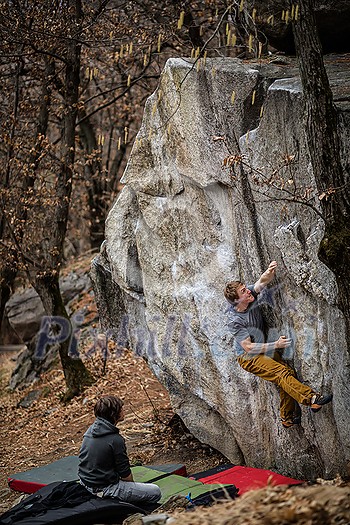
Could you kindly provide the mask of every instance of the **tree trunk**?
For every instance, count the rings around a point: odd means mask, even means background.
[[[87,190],[89,210],[90,240],[91,248],[99,248],[104,238],[104,227],[109,203],[106,194],[106,184],[102,172],[101,160],[93,157],[91,161],[85,165],[85,175],[87,183]],[[95,153],[95,157],[100,157],[101,153],[97,154],[98,148],[95,131],[90,119],[87,118],[81,122],[79,126],[81,142],[86,153],[87,158]],[[82,109],[79,113],[79,120],[86,116],[86,111]]]
[[[59,353],[67,388],[63,400],[68,402],[73,396],[80,394],[85,387],[94,383],[94,379],[83,363],[80,358],[69,355],[70,343],[70,336],[63,341],[59,343]],[[50,316],[58,317],[69,323],[71,333],[72,329],[68,314],[64,305],[60,291],[58,275],[46,275],[36,279],[35,284],[35,288],[41,299],[46,313]]]
[[[18,60],[14,85],[14,97],[13,104],[12,123],[9,135],[9,143],[7,153],[6,166],[4,172],[0,172],[0,190],[9,190],[10,184],[11,162],[14,156],[14,143],[20,99],[20,94],[21,90],[20,79],[24,65],[22,57]],[[17,274],[17,258],[13,250],[5,250],[5,246],[2,246],[1,252],[0,273],[0,327],[1,327],[5,310],[6,303],[11,295],[11,289]],[[6,204],[0,211],[0,241],[4,241],[9,234],[6,216]],[[23,52],[24,46],[21,46],[20,54]]]
[[[17,270],[12,270],[9,266],[5,265],[0,268],[0,345],[3,344],[5,334],[1,334],[1,328],[3,321],[5,313],[5,306],[11,295],[12,291],[11,287],[16,277]]]
[[[339,305],[346,319],[348,340],[350,341],[350,302],[347,288],[350,280],[350,197],[349,175],[345,171],[341,162],[341,147],[339,135],[338,114],[333,102],[333,98],[323,59],[321,45],[317,30],[314,12],[314,0],[299,0],[300,15],[297,21],[293,23],[293,28],[296,50],[299,62],[299,67],[303,89],[306,117],[306,131],[312,165],[321,204],[322,212],[325,218],[325,232],[319,248],[319,257],[335,274],[339,290]]]
[[[35,183],[36,173],[42,152],[42,137],[46,136],[48,123],[50,100],[49,78],[51,71],[51,65],[50,60],[46,59],[45,73],[42,79],[38,120],[36,128],[35,138],[35,144],[28,158],[28,164],[31,168],[27,171],[22,183],[21,192],[25,199],[29,190],[33,188]],[[9,249],[3,254],[0,266],[0,327],[3,320],[6,303],[10,297],[13,285],[17,274],[17,270],[20,259],[20,254],[18,248],[22,243],[28,214],[27,207],[23,205],[23,201],[19,200],[16,212],[16,221],[21,225],[16,228],[16,242],[17,246],[13,249]],[[11,236],[5,220],[5,215],[2,215],[2,219],[0,229],[0,239],[10,238],[11,244]],[[5,181],[7,188],[11,187],[11,179],[9,170]],[[16,106],[18,105],[19,99],[18,88],[16,88]],[[14,130],[11,137],[14,141]],[[8,154],[11,159],[12,152]]]
[[[59,288],[59,276],[61,263],[63,255],[63,245],[66,234],[74,171],[75,149],[75,130],[77,115],[78,99],[78,93],[80,81],[80,59],[81,45],[73,38],[67,42],[65,62],[64,102],[65,104],[62,121],[61,154],[61,162],[60,171],[57,176],[55,190],[57,198],[57,203],[52,215],[52,228],[49,238],[49,246],[45,250],[46,269],[36,273],[33,284],[43,303],[46,313],[51,316],[56,316],[68,319]],[[69,355],[69,338],[59,344],[59,352],[64,373],[67,389],[65,400],[69,399],[81,392],[84,387],[92,383],[93,379],[80,358],[74,358]],[[82,17],[81,0],[75,0],[70,7],[76,31],[81,23]]]

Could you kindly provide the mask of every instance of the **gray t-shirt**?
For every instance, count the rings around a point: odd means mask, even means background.
[[[250,337],[252,342],[257,343],[265,343],[264,327],[264,323],[261,311],[257,299],[258,295],[254,290],[254,285],[246,286],[252,293],[255,299],[255,302],[250,303],[246,311],[242,312],[237,312],[235,306],[231,305],[228,311],[228,325],[234,336],[235,340],[235,349],[237,357],[246,353],[240,343],[244,340]]]

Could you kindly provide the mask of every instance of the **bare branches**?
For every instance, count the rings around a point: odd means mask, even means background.
[[[130,80],[130,85],[125,88],[122,92],[112,99],[99,106],[92,111],[77,122],[77,126],[84,122],[85,120],[90,118],[97,113],[110,106],[126,95],[130,91],[132,86],[136,84],[143,79],[158,79],[160,75],[151,75],[147,76],[142,73],[139,77],[132,80]],[[85,101],[87,102],[105,94],[105,93],[100,93]],[[106,92],[107,93],[116,90],[120,86],[117,86]],[[150,62],[144,70],[144,72],[149,68]]]
[[[267,202],[277,202],[282,201],[297,204],[301,204],[311,209],[321,218],[326,221],[325,217],[317,205],[317,200],[320,198],[315,187],[297,186],[294,178],[287,178],[283,177],[282,172],[286,167],[295,163],[295,155],[285,155],[279,163],[276,158],[276,164],[271,172],[267,172],[260,168],[251,165],[243,154],[230,154],[223,159],[222,168],[229,170],[233,182],[235,182],[240,175],[240,170],[235,169],[240,166],[250,178],[254,188],[254,192],[265,197]],[[226,137],[214,137],[213,140],[226,142]]]

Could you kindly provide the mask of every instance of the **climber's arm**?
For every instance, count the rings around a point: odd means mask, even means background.
[[[248,353],[251,355],[255,355],[268,353],[278,349],[283,349],[291,345],[292,341],[291,339],[286,338],[286,336],[280,336],[278,340],[273,342],[263,343],[253,343],[249,337],[242,341],[240,341],[240,344],[246,353]]]
[[[276,261],[272,261],[269,265],[268,269],[262,274],[258,280],[254,285],[254,289],[256,293],[260,293],[272,280],[275,274],[275,270],[277,266],[277,262]]]

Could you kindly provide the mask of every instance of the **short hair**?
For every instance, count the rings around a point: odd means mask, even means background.
[[[224,291],[224,295],[227,300],[232,304],[234,304],[238,299],[238,293],[237,291],[239,287],[240,286],[244,284],[240,281],[232,281],[228,283],[227,283]]]
[[[116,396],[104,396],[97,401],[94,408],[94,413],[96,417],[100,417],[107,420],[113,424],[118,421],[123,404],[124,404],[122,400]]]

